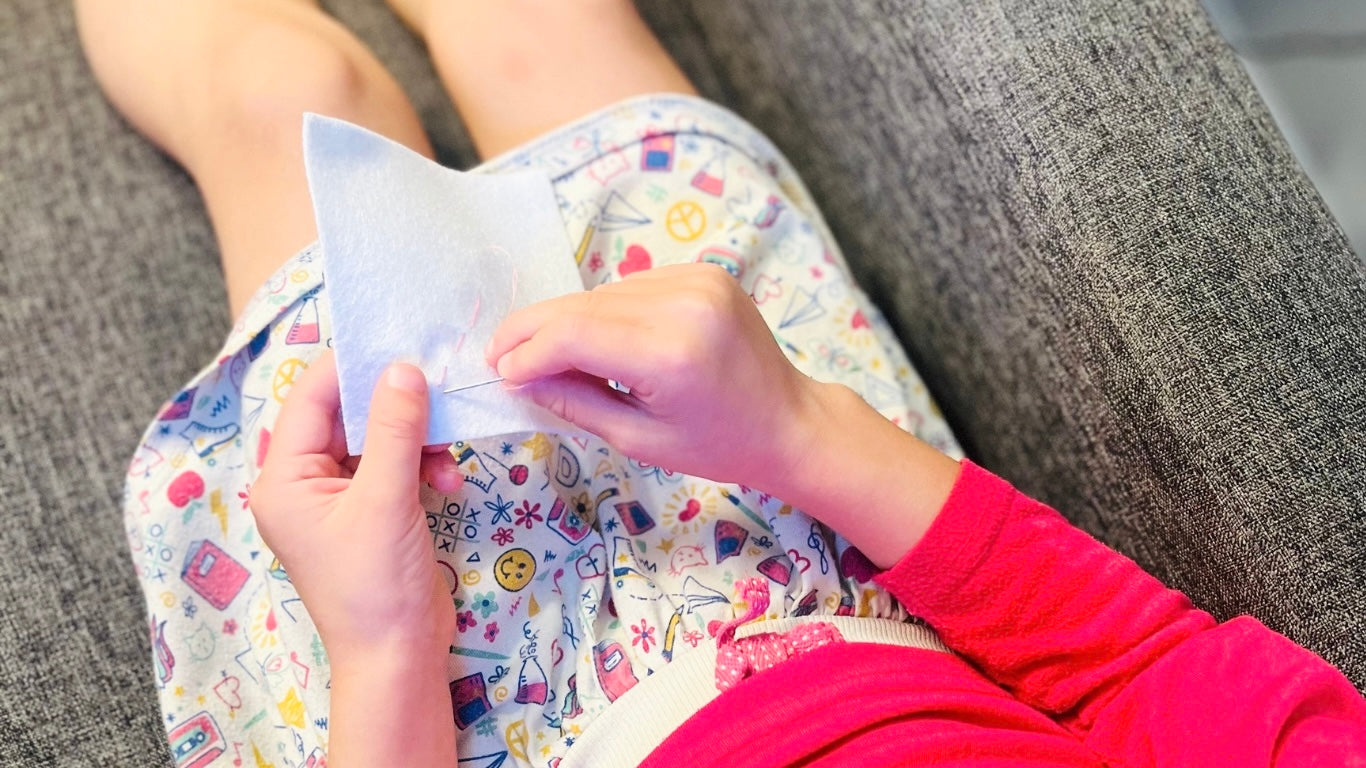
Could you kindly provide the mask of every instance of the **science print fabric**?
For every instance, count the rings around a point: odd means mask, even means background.
[[[598,440],[531,432],[456,443],[452,448],[467,480],[455,496],[422,493],[435,550],[459,616],[448,667],[462,766],[554,766],[590,721],[633,685],[708,640],[708,625],[735,617],[736,580],[762,576],[770,591],[769,617],[825,614],[915,620],[871,580],[872,567],[858,551],[800,511],[756,489],[717,483],[638,463]],[[181,768],[217,765],[319,766],[325,759],[329,671],[326,653],[286,573],[258,537],[247,502],[280,408],[293,383],[332,340],[321,252],[315,244],[290,259],[253,298],[218,357],[171,399],[148,429],[129,466],[125,510],[129,549],[146,594],[154,669],[173,756]],[[836,245],[800,181],[779,152],[755,129],[720,107],[686,96],[639,98],[608,108],[481,166],[479,171],[536,170],[550,176],[583,282],[589,287],[663,264],[706,261],[726,269],[751,296],[790,360],[812,378],[845,383],[892,421],[955,456],[958,448],[881,316],[853,283]]]

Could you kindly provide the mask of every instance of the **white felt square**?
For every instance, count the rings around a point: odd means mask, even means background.
[[[309,114],[304,121],[304,155],[324,261],[324,273],[341,389],[342,413],[349,453],[360,454],[363,448],[370,396],[385,367],[398,360],[418,365],[427,376],[432,405],[427,444],[534,430],[577,432],[548,412],[494,384],[451,393],[444,390],[493,378],[497,375],[482,358],[484,348],[498,324],[512,309],[584,289],[548,178],[537,173],[475,174],[449,170],[390,140],[345,121]]]

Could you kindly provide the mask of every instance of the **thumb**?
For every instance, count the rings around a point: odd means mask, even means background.
[[[416,496],[428,419],[428,387],[424,374],[416,367],[405,364],[395,364],[388,368],[376,386],[371,400],[363,455],[355,475],[354,486],[374,502],[383,503],[401,500],[405,503]]]

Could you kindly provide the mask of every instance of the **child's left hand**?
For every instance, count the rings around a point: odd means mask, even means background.
[[[532,305],[512,313],[496,332],[485,353],[508,385],[522,388],[537,404],[601,437],[634,459],[719,481],[763,486],[771,478],[780,477],[800,466],[810,442],[814,383],[789,363],[751,299],[730,274],[713,264],[684,264],[635,273],[621,281]],[[607,386],[606,380],[615,380],[631,390],[628,396]]]
[[[329,352],[313,363],[292,389],[280,413],[260,476],[250,490],[250,504],[261,536],[281,562],[309,612],[333,661],[379,663],[378,656],[387,652],[410,653],[419,648],[444,653],[454,633],[455,615],[448,587],[438,571],[417,486],[423,479],[445,492],[457,489],[462,481],[450,453],[441,446],[423,449],[428,410],[426,380],[414,366],[393,365],[378,382],[372,399],[364,458],[348,457],[338,415],[340,401],[335,361]]]

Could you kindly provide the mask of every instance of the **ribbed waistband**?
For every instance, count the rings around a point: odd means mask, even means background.
[[[629,689],[587,727],[562,760],[560,768],[587,766],[594,768],[635,768],[675,730],[719,695],[715,682],[717,646],[714,639],[683,655]],[[840,616],[806,616],[746,623],[736,632],[737,638],[764,633],[785,633],[803,624],[825,622],[835,627],[846,642],[876,643],[944,652],[949,651],[931,628],[889,620]]]

